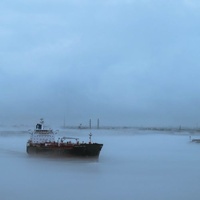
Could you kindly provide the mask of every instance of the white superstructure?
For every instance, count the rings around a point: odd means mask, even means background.
[[[32,132],[31,133],[30,141],[31,143],[40,144],[47,143],[51,143],[55,142],[55,136],[56,132],[55,134],[52,129],[44,129],[43,125],[44,123],[43,119],[42,119],[39,121],[41,122],[36,125],[36,129]]]

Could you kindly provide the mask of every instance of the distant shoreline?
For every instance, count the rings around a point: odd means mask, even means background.
[[[132,130],[147,131],[172,132],[177,132],[184,133],[182,132],[196,133],[200,133],[200,128],[181,127],[147,127],[121,126],[107,126],[95,127],[81,126],[83,127],[75,126],[55,126],[49,127],[51,126],[46,126],[55,130],[55,129],[63,131],[64,130],[68,130],[72,129],[77,130]],[[5,131],[3,132],[15,131],[19,131],[26,132],[30,129],[34,129],[35,128],[27,125],[18,125],[20,126],[15,125],[13,126],[0,126],[0,132]]]
[[[86,130],[123,130],[132,129],[136,130],[151,131],[157,131],[174,132],[187,132],[196,133],[200,133],[200,128],[196,128],[182,127],[176,128],[178,127],[139,127],[123,126],[103,126],[98,128],[96,127],[81,127],[71,126],[67,126],[65,127],[61,127],[61,130],[69,129]]]

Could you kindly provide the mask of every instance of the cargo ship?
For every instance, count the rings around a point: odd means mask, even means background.
[[[34,131],[29,131],[31,135],[29,140],[27,141],[26,150],[28,154],[33,155],[45,155],[52,156],[73,157],[93,157],[98,158],[101,150],[103,146],[103,144],[95,143],[93,143],[91,139],[92,135],[90,132],[89,137],[89,142],[87,143],[83,142],[79,142],[79,138],[69,137],[64,137],[56,139],[55,134],[56,136],[57,132],[55,132],[51,129],[44,129],[44,121],[42,118],[39,123],[37,123],[35,128]]]

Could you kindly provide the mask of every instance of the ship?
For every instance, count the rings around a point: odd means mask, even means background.
[[[39,123],[37,123],[35,128],[33,132],[29,130],[30,135],[31,135],[29,140],[27,141],[26,150],[29,155],[41,155],[65,157],[87,157],[98,158],[100,154],[100,152],[103,146],[103,144],[95,143],[93,143],[91,138],[92,134],[90,132],[89,137],[89,142],[81,142],[80,143],[79,138],[69,137],[64,137],[56,139],[56,137],[57,131],[53,131],[52,129],[45,129],[44,126],[44,121],[42,118]]]

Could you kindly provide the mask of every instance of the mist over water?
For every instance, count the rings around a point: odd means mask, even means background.
[[[25,200],[43,199],[54,200],[68,199],[72,200],[83,199],[91,199],[102,200],[113,199],[118,200],[125,199],[130,200],[135,199],[139,200],[148,199],[161,200],[176,199],[186,200],[190,199],[194,200],[199,199],[200,193],[199,189],[200,177],[200,145],[189,142],[189,133],[180,134],[176,133],[141,131],[130,129],[126,130],[93,130],[93,141],[105,144],[104,145],[98,161],[51,158],[31,157],[26,154],[26,142],[29,137],[28,133],[17,131],[6,132],[4,131],[0,132],[0,149],[1,171],[0,188],[1,200],[12,200],[16,199]],[[68,130],[64,132],[61,131],[59,135],[78,136],[80,140],[88,141],[88,130]]]

